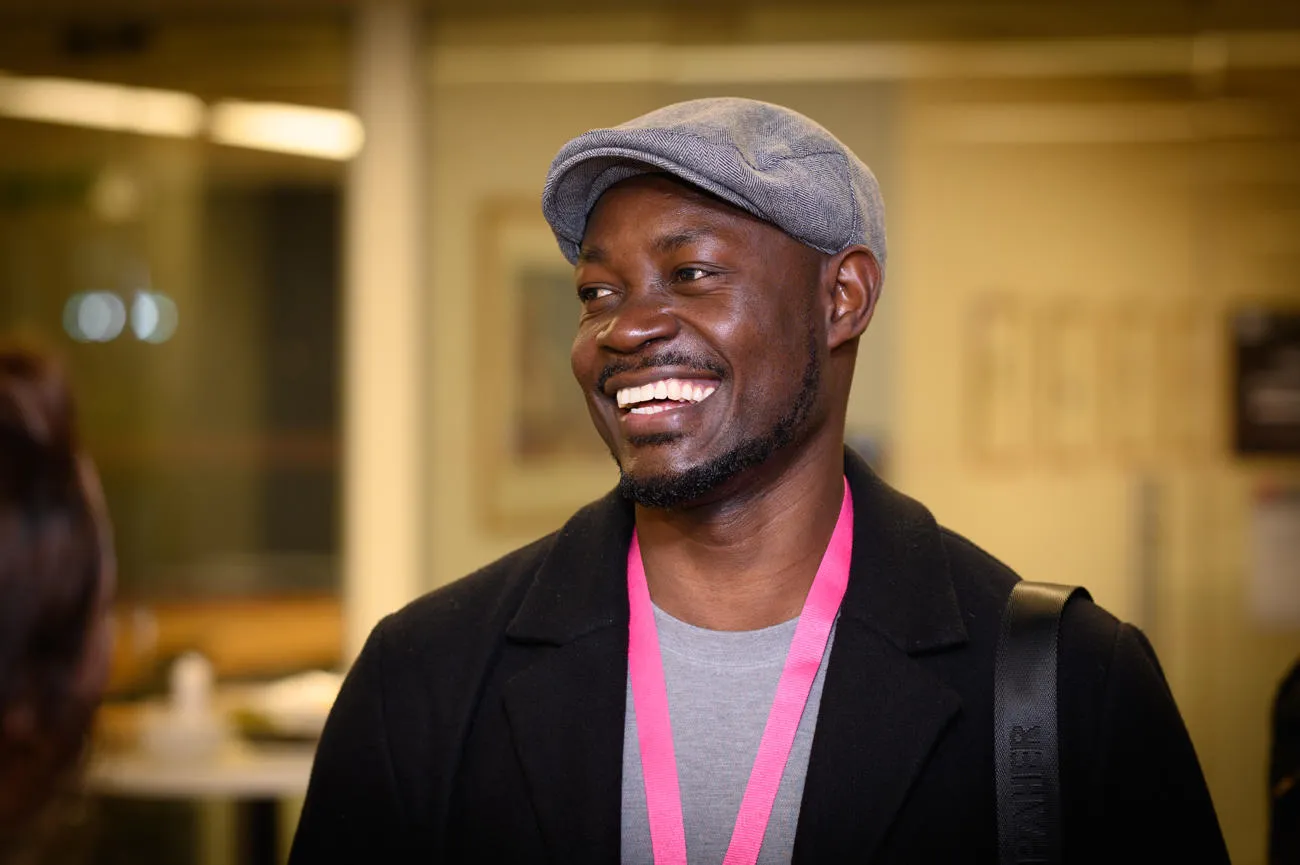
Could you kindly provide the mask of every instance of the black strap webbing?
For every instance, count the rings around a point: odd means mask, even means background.
[[[1023,581],[1015,585],[1003,614],[995,661],[994,751],[1000,861],[1004,865],[1060,865],[1061,860],[1057,701],[1057,642],[1061,615],[1067,602],[1074,596],[1090,597],[1084,588]]]

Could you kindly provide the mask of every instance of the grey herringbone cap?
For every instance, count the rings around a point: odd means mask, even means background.
[[[554,158],[543,189],[542,208],[566,259],[575,264],[589,214],[602,194],[613,184],[638,174],[667,172],[769,222],[815,249],[832,254],[856,243],[868,247],[884,269],[886,254],[884,210],[878,184],[869,168],[821,125],[788,108],[754,100],[730,97],[701,99],[669,105],[612,128],[592,130],[569,141]]]

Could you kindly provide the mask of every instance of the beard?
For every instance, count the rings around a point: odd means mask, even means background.
[[[625,497],[644,507],[668,509],[698,500],[741,473],[766,461],[776,452],[794,442],[803,431],[815,405],[821,378],[821,368],[816,333],[810,329],[806,364],[798,393],[789,406],[766,431],[739,442],[726,452],[698,465],[679,472],[641,478],[630,475],[620,466],[619,492]],[[667,443],[678,436],[674,433],[636,438],[631,443],[644,446]]]

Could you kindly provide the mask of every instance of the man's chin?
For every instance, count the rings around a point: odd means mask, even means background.
[[[683,469],[656,472],[620,469],[619,491],[626,498],[644,507],[663,509],[682,508],[703,501],[747,467],[746,461],[736,459],[737,453],[729,453],[720,458]]]
[[[690,478],[676,475],[641,476],[620,472],[619,492],[624,497],[643,507],[660,509],[670,509],[685,506],[708,493],[710,488],[701,487],[698,483],[693,483]]]

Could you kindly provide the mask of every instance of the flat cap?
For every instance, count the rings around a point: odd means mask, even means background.
[[[568,262],[576,263],[589,213],[607,188],[627,178],[646,173],[669,173],[774,225],[805,244],[830,255],[858,243],[871,250],[883,270],[887,256],[883,203],[875,176],[861,160],[822,126],[792,109],[756,100],[728,97],[693,100],[669,105],[612,128],[591,130],[567,142],[552,161],[542,193],[542,209]]]

